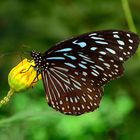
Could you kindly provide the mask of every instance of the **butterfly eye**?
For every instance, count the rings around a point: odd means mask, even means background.
[[[35,51],[31,51],[31,57],[34,57],[35,55]]]
[[[56,110],[69,115],[80,115],[84,113],[93,111],[98,108],[102,97],[103,91],[103,87],[107,82],[123,75],[123,63],[135,53],[139,44],[140,40],[139,41],[139,36],[133,33],[119,30],[106,30],[104,31],[99,31],[91,33],[84,34],[66,41],[61,42],[57,44],[49,50],[44,53],[44,54],[32,52],[31,56],[33,56],[34,60],[39,60],[39,63],[36,63],[36,67],[40,70],[46,94],[46,98],[49,105]]]

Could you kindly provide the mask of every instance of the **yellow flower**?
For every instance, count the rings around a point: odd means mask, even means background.
[[[25,59],[22,61],[16,66],[11,70],[8,76],[8,82],[10,86],[10,88],[17,92],[23,90],[24,90],[33,86],[37,81],[41,79],[41,78],[40,74],[37,78],[37,72],[35,71],[33,66],[35,66],[35,65],[34,61],[30,61],[27,59]]]
[[[37,81],[41,79],[41,75],[38,76],[36,71],[35,71],[33,66],[35,66],[35,65],[34,61],[30,61],[27,59],[25,59],[22,61],[16,66],[11,70],[8,76],[8,81],[10,88],[10,90],[9,90],[7,95],[1,100],[0,101],[0,108],[3,104],[7,104],[9,101],[11,97],[16,92],[20,92],[18,91],[24,90],[33,86]]]

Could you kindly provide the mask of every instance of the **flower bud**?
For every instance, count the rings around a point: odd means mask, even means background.
[[[8,81],[10,88],[14,90],[16,92],[23,90],[24,90],[33,86],[37,81],[41,79],[41,75],[38,76],[37,73],[36,69],[35,71],[34,68],[35,65],[34,61],[30,61],[26,59],[25,59],[22,61],[16,66],[11,70],[8,76]]]

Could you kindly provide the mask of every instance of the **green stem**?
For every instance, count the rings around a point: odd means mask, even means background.
[[[136,33],[137,33],[137,31],[133,20],[130,8],[128,0],[120,0],[122,1],[122,5],[126,19],[130,30]]]
[[[134,22],[130,8],[128,0],[121,0],[122,4],[122,5],[126,19],[128,26],[131,32],[132,31],[136,33],[137,33],[136,27],[134,23]],[[140,47],[137,52],[137,56],[140,60]]]
[[[8,103],[11,97],[14,93],[14,91],[15,90],[11,89],[7,92],[9,93],[1,100],[0,101],[0,106],[1,108],[3,104],[4,105]]]

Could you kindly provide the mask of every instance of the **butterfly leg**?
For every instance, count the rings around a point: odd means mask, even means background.
[[[38,70],[36,76],[34,79],[31,85],[35,84],[35,82],[36,84],[38,80],[39,81],[38,75],[39,77],[40,73]],[[33,86],[32,87],[33,89]]]
[[[30,66],[27,70],[23,70],[23,71],[19,73],[25,73],[30,70],[31,67],[34,67],[35,69],[35,66],[31,65]]]

